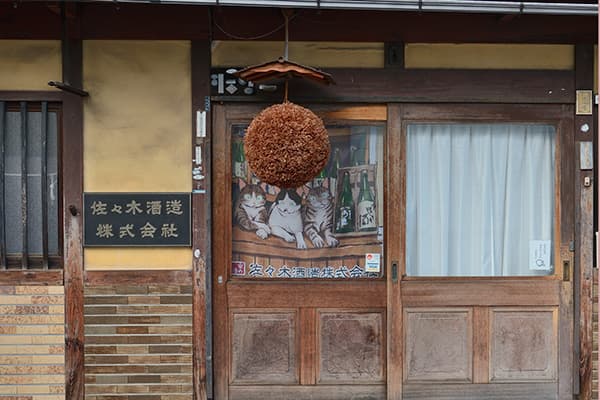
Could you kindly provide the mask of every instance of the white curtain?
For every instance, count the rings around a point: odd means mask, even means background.
[[[531,268],[529,255],[532,240],[553,241],[555,130],[552,126],[529,124],[411,124],[407,130],[406,268],[408,276],[515,276],[552,274],[554,269],[536,270]]]

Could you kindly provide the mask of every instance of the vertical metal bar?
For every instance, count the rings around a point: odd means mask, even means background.
[[[21,265],[22,269],[27,269],[28,265],[28,246],[27,215],[27,102],[20,102],[20,109],[21,131],[21,205],[22,227],[22,250]]]
[[[47,181],[47,162],[48,158],[47,149],[48,117],[48,102],[42,102],[41,115],[41,195],[42,211],[41,209],[42,221],[42,263],[43,269],[48,269],[48,204],[47,197],[48,192]]]
[[[6,113],[5,102],[0,101],[0,269],[7,269],[6,253],[5,214],[5,155],[5,117]]]

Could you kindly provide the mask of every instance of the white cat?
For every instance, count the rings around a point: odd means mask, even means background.
[[[282,189],[277,196],[270,210],[269,218],[268,222],[271,229],[271,234],[279,237],[290,243],[296,241],[297,249],[306,249],[307,247],[303,235],[303,226],[301,214],[301,199],[294,189]]]

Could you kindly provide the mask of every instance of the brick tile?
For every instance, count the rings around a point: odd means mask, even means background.
[[[85,368],[85,374],[109,374],[146,373],[148,372],[149,366],[141,365],[117,365],[99,366],[91,364],[87,364]]]
[[[127,382],[130,383],[160,383],[161,381],[161,376],[157,375],[138,375],[136,376],[131,376],[127,377]]]
[[[9,365],[11,366],[4,365],[0,365],[0,375],[17,374],[29,374],[33,375],[44,374],[64,374],[64,365]]]
[[[165,365],[147,366],[147,372],[152,373],[192,373],[192,365],[191,364],[187,365]]]
[[[90,335],[85,338],[87,344],[123,344],[128,343],[128,336],[106,335],[102,336],[98,335]]]
[[[46,296],[31,296],[31,303],[34,304],[64,304],[64,296],[62,295],[48,295]]]
[[[47,325],[45,326],[41,325],[33,326],[35,325],[29,326],[17,326],[15,334],[31,334],[38,335],[55,334],[64,335],[65,331],[64,325]]]
[[[64,294],[64,287],[62,286],[49,286],[48,289],[48,294]]]
[[[165,324],[187,324],[191,325],[192,324],[192,320],[191,315],[186,315],[182,316],[161,316],[160,319],[160,323]]]
[[[15,294],[48,294],[48,288],[45,286],[16,286],[15,289]]]
[[[155,353],[179,353],[179,354],[183,353],[183,354],[187,353],[191,354],[191,346],[173,345],[162,345],[158,346],[150,346],[149,348],[149,352],[150,354]]]
[[[85,348],[85,354],[89,355],[100,354],[116,354],[117,352],[117,346],[113,345],[102,346],[102,345],[98,346],[94,345],[87,345],[86,343]]]
[[[116,314],[117,308],[116,306],[108,305],[89,305],[91,306],[86,306],[84,307],[84,311],[85,315],[111,314]]]
[[[151,304],[160,304],[160,296],[131,296],[127,298],[127,304],[133,305],[138,304],[142,305]]]
[[[161,304],[192,304],[192,296],[187,295],[183,295],[179,296],[175,295],[176,296],[161,296],[160,301]]]
[[[163,326],[157,325],[159,326],[148,326],[148,333],[153,334],[181,334],[183,335],[188,334],[192,335],[192,326],[190,325],[184,326],[186,325],[178,326]]]
[[[0,286],[0,295],[10,295],[15,294],[15,290],[16,291],[14,286]]]
[[[64,393],[64,384],[60,385],[21,385],[17,386],[17,394],[53,394]]]
[[[145,295],[148,294],[148,286],[144,286],[141,285],[137,286],[116,286],[114,291],[118,294],[128,295],[135,294]]]
[[[85,335],[106,334],[114,334],[117,332],[117,328],[114,326],[91,326],[87,325],[89,326],[85,326]]]
[[[0,385],[15,384],[21,385],[26,384],[64,384],[65,380],[64,375],[4,375],[0,375]]]
[[[123,304],[127,304],[127,297],[118,296],[112,297],[114,296],[102,297],[87,297],[87,295],[84,299],[84,305],[98,305],[105,304],[103,305]]]
[[[159,378],[161,383],[166,383],[173,384],[175,383],[190,384],[192,383],[192,379],[191,375],[163,375]]]
[[[0,326],[0,335],[8,334],[12,334],[16,333],[17,329],[17,327],[15,326]]]
[[[64,324],[64,315],[36,315],[30,316],[8,315],[0,315],[0,324],[12,324],[16,325],[29,324]]]
[[[116,332],[119,334],[148,334],[149,332],[149,327],[145,326],[121,326],[116,328]]]
[[[148,288],[148,293],[151,294],[180,294],[181,292],[181,286],[173,286],[153,285],[149,285]]]

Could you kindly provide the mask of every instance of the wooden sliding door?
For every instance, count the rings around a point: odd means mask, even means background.
[[[311,107],[324,121],[330,135],[331,151],[329,162],[320,175],[303,187],[286,190],[263,183],[249,170],[243,151],[243,138],[249,122],[264,106],[219,105],[215,107],[213,161],[214,212],[213,217],[214,313],[215,395],[217,399],[309,398],[314,399],[383,399],[386,395],[386,290],[383,247],[384,226],[386,106]]]
[[[574,151],[572,108],[563,106],[457,105],[394,105],[389,108],[388,128],[390,189],[388,208],[388,266],[392,273],[388,277],[389,319],[389,399],[573,399],[573,303],[572,276],[573,254],[569,251],[574,229],[573,183]]]

